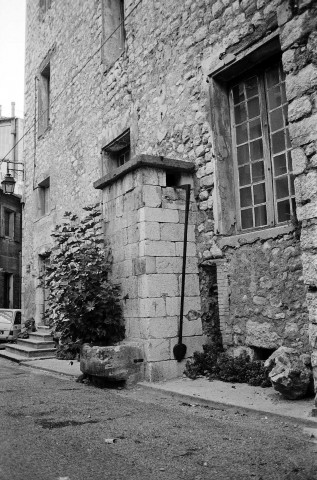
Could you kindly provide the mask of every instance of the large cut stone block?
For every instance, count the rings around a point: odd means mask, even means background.
[[[246,324],[246,345],[258,347],[262,348],[271,349],[277,348],[282,344],[282,340],[277,333],[272,330],[272,325],[266,322],[262,323],[255,322],[249,319]]]
[[[139,277],[139,297],[143,298],[154,297],[170,296],[174,297],[179,295],[178,274],[149,274],[147,275]]]
[[[80,368],[83,373],[95,377],[101,377],[105,379],[119,381],[125,381],[129,380],[140,381],[144,376],[144,352],[141,344],[129,342],[124,342],[113,346],[92,346],[89,344],[84,344],[81,349],[80,362]]]
[[[139,221],[150,221],[165,223],[179,223],[179,211],[171,209],[155,208],[145,207],[139,210]]]

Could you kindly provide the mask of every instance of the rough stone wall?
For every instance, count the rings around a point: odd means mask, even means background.
[[[61,219],[65,211],[72,211],[81,215],[81,207],[100,200],[100,194],[92,186],[92,182],[100,176],[99,156],[101,140],[101,117],[102,113],[101,92],[102,69],[98,55],[91,60],[88,68],[79,73],[81,68],[88,60],[92,53],[100,47],[101,39],[101,14],[100,1],[86,1],[64,2],[55,0],[45,15],[40,15],[39,2],[35,0],[28,0],[27,5],[27,14],[25,96],[25,131],[31,130],[25,137],[24,148],[25,176],[23,256],[23,302],[25,318],[35,317],[37,324],[42,320],[42,294],[39,289],[38,280],[41,260],[38,255],[45,255],[51,248],[51,230]],[[50,126],[40,139],[32,127],[33,122],[37,125],[38,117],[39,72],[42,62],[50,56],[51,100]],[[42,217],[39,211],[38,184],[48,177],[50,178],[50,211]],[[71,77],[78,74],[70,84]]]
[[[279,22],[281,29],[281,45],[283,52],[283,65],[286,72],[286,91],[289,107],[290,134],[293,148],[292,157],[294,172],[296,176],[295,187],[298,220],[302,222],[301,241],[303,272],[304,282],[308,288],[308,293],[306,297],[309,314],[309,333],[310,343],[313,350],[312,356],[315,384],[315,390],[317,394],[317,259],[316,255],[317,251],[316,221],[317,215],[317,75],[317,6],[315,1],[302,0],[296,4],[296,8],[290,8],[279,17]],[[316,395],[315,403],[317,407],[317,395]]]
[[[282,345],[296,348],[302,351],[309,350],[308,339],[308,314],[306,304],[306,290],[303,276],[299,241],[294,242],[293,234],[288,234],[280,238],[263,241],[258,240],[250,245],[246,244],[237,249],[228,248],[225,254],[228,266],[227,271],[230,288],[230,312],[224,332],[231,340],[226,346],[239,346],[258,347],[268,349],[275,349]]]
[[[281,290],[285,281],[289,292],[295,291],[298,284],[304,298],[306,285],[309,291],[306,298],[310,317],[312,342],[316,341],[316,210],[316,14],[314,1],[260,0],[186,0],[180,4],[171,0],[128,2],[126,6],[126,51],[106,72],[97,54],[80,74],[81,68],[101,43],[101,10],[99,1],[78,0],[70,5],[58,0],[52,1],[52,9],[39,22],[37,1],[29,0],[28,9],[26,84],[26,124],[33,120],[36,97],[34,89],[34,75],[44,57],[55,44],[51,64],[52,96],[62,91],[73,75],[79,74],[52,107],[51,129],[39,140],[31,134],[26,139],[26,169],[27,175],[25,221],[25,304],[30,312],[33,308],[36,256],[49,242],[48,228],[60,219],[63,210],[76,210],[98,197],[91,183],[100,176],[98,157],[101,147],[130,127],[132,154],[151,154],[194,162],[196,167],[195,196],[198,207],[196,241],[200,262],[216,262],[220,325],[226,345],[232,345],[234,333],[238,343],[245,342],[247,322],[268,323],[283,342],[297,342],[307,348],[304,324],[307,313],[303,302],[297,311],[291,298],[282,300],[283,307],[270,304],[273,289]],[[272,32],[279,32],[289,108],[290,130],[293,148],[293,159],[298,217],[302,222],[301,253],[303,274],[299,267],[299,249],[297,240],[291,238],[292,225],[284,226],[277,235],[274,228],[256,234],[249,243],[231,242],[219,235],[217,222],[221,216],[230,218],[231,212],[219,208],[218,198],[221,185],[214,133],[211,117],[215,107],[210,100],[208,78],[210,73]],[[52,210],[46,218],[36,219],[36,193],[33,189],[48,173],[51,179]],[[233,332],[236,310],[240,312],[248,308],[248,320],[236,319],[242,334]],[[256,277],[255,286],[250,287],[249,270],[264,273]],[[240,286],[241,298],[235,295],[231,284]],[[256,297],[267,299],[265,305],[253,303]],[[245,257],[248,266],[252,267],[242,270],[240,260]],[[282,256],[273,257],[278,247]],[[287,256],[293,247],[295,256]],[[297,337],[292,329],[296,323]],[[265,264],[269,268],[264,276]],[[299,269],[291,270],[296,263]],[[252,308],[260,310],[256,315]]]
[[[185,212],[185,192],[180,188],[166,187],[166,171],[149,168],[143,168],[129,173],[103,189],[105,227],[106,235],[109,241],[113,258],[112,279],[121,285],[127,339],[142,342],[146,360],[146,378],[151,381],[155,381],[180,375],[184,367],[184,362],[179,363],[174,359],[173,348],[178,341],[182,262]],[[184,309],[183,340],[187,347],[187,357],[192,355],[194,351],[200,349],[203,343],[201,321],[199,283],[195,239],[195,203],[192,202],[188,228],[187,260]]]

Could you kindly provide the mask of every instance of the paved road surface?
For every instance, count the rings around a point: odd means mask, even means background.
[[[107,390],[76,383],[72,380],[17,365],[0,358],[0,480],[183,480],[227,480],[234,479],[279,480],[317,480],[316,445],[301,425],[255,414],[246,414],[236,409],[217,409],[186,404],[170,397],[140,389],[126,390]]]

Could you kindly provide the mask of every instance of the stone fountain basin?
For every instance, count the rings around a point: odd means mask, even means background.
[[[98,377],[111,381],[125,381],[134,382],[141,381],[144,377],[144,355],[142,345],[132,342],[122,342],[112,346],[99,346],[88,344],[83,344],[81,348],[80,361],[80,370],[85,374],[89,376]]]

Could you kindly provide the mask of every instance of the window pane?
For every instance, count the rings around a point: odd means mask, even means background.
[[[246,142],[248,138],[247,137],[247,125],[246,123],[236,127],[237,144],[240,144]]]
[[[284,131],[282,130],[272,135],[272,147],[273,153],[277,153],[282,151],[285,150],[285,142]]]
[[[246,112],[245,103],[241,103],[241,104],[237,106],[234,108],[235,116],[235,123],[238,124],[244,122],[246,119]]]
[[[283,108],[284,116],[286,124],[288,121],[288,105],[284,105]],[[284,83],[282,86],[283,90],[284,88]]]
[[[285,131],[286,136],[286,140],[287,148],[291,148],[291,143],[289,133],[289,131],[287,127]]]
[[[281,86],[276,86],[274,87],[268,91],[268,95],[269,105],[270,110],[271,110],[280,106],[282,102],[280,87]]]
[[[258,118],[256,119],[251,121],[249,124],[250,139],[254,139],[260,137],[261,137],[262,133],[261,125],[261,121],[260,118]]]
[[[250,147],[251,161],[259,160],[263,158],[263,147],[262,140],[260,139],[250,143]]]
[[[251,183],[250,172],[250,165],[246,165],[244,166],[239,168],[239,182],[240,186],[243,186]]]
[[[237,147],[237,155],[238,165],[241,165],[249,162],[249,149],[248,144],[246,144],[239,147]]]
[[[254,202],[255,205],[262,203],[264,203],[266,200],[265,183],[260,183],[262,184],[255,185],[253,186]]]
[[[241,223],[242,229],[251,228],[253,227],[253,221],[252,208],[244,210],[241,211]]]
[[[274,164],[274,172],[275,176],[279,176],[284,174],[287,173],[286,160],[285,154],[281,154],[276,156],[275,156],[273,160]]]
[[[278,65],[275,66],[267,71],[266,74],[267,87],[270,88],[279,83],[279,74],[278,69],[279,71]]]
[[[271,131],[273,132],[280,129],[284,127],[284,121],[283,117],[282,108],[278,108],[270,113]]]
[[[256,97],[251,100],[247,102],[248,110],[248,114],[249,118],[253,118],[259,115],[260,114],[260,110],[259,99],[260,98]]]
[[[267,225],[267,215],[266,206],[264,205],[259,206],[255,207],[254,211],[255,217],[255,227]]]
[[[257,77],[253,77],[247,80],[246,80],[245,84],[246,88],[246,92],[247,98],[250,98],[258,94],[258,90]]]
[[[294,175],[290,175],[290,193],[291,195],[295,195],[294,180]]]
[[[234,86],[232,90],[233,94],[234,105],[235,104],[237,104],[244,100],[245,98],[244,96],[243,83],[239,83],[241,84]]]
[[[277,178],[275,181],[276,187],[276,195],[277,199],[283,198],[288,196],[289,195],[288,182],[288,176],[285,176],[281,178]]]
[[[252,180],[253,182],[257,182],[263,180],[264,180],[265,176],[264,169],[264,164],[262,160],[261,162],[257,162],[252,164]]]
[[[289,200],[284,200],[282,201],[277,203],[278,218],[278,222],[282,222],[287,221],[290,219],[290,207]]]
[[[251,191],[251,187],[248,187],[240,189],[240,201],[241,207],[246,207],[252,205],[252,198]]]
[[[292,167],[292,161],[291,154],[290,150],[287,154],[288,160],[288,168],[289,172],[292,172],[293,168]]]
[[[291,201],[291,206],[292,210],[291,211],[292,215],[295,215],[296,213],[296,205],[295,198],[292,198]]]

